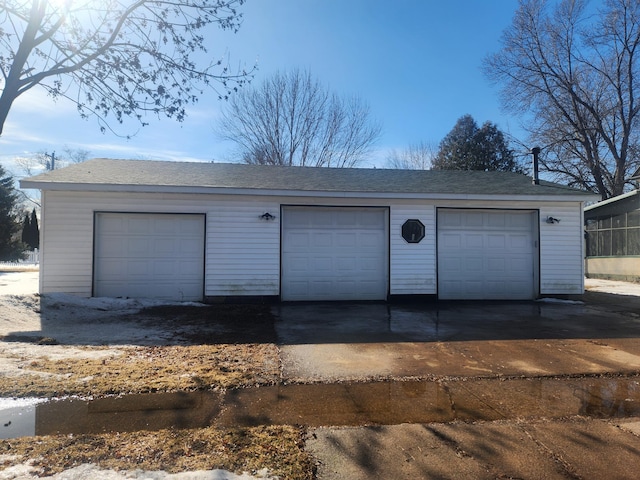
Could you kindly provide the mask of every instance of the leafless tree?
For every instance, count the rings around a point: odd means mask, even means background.
[[[263,82],[258,88],[243,89],[231,98],[217,129],[222,138],[237,144],[239,156],[245,163],[296,166],[353,167],[366,157],[380,134],[380,126],[370,119],[369,107],[357,97],[343,99],[327,90],[307,72],[296,70],[289,73],[277,73]]]
[[[22,174],[17,177],[19,178],[32,176],[42,172],[60,168],[71,164],[84,162],[91,157],[91,151],[81,148],[75,148],[65,145],[62,150],[62,154],[58,155],[54,152],[50,153],[43,151],[38,152],[31,155],[27,155],[14,158],[14,163],[22,170]],[[28,210],[32,204],[40,208],[41,205],[39,191],[19,189],[17,192],[21,201]]]
[[[21,169],[25,175],[30,176],[40,172],[43,170],[48,171],[60,168],[75,163],[81,163],[89,159],[91,155],[91,151],[81,148],[73,148],[65,144],[62,155],[56,155],[55,151],[51,153],[44,151],[44,150],[34,154],[15,158],[14,161]]]
[[[503,34],[501,51],[486,58],[485,70],[489,77],[501,85],[504,106],[511,112],[527,114],[525,126],[529,132],[531,145],[542,146],[541,167],[568,184],[597,192],[604,199],[623,193],[631,175],[640,166],[638,116],[640,112],[638,98],[640,30],[640,2],[636,0],[607,0],[597,9],[591,8],[586,0],[522,0],[511,25]]]
[[[387,158],[386,164],[388,168],[397,169],[426,170],[430,169],[438,148],[424,142],[420,142],[401,150],[392,150],[389,154]]]
[[[102,130],[109,128],[108,117],[122,123],[125,117],[133,117],[146,126],[146,114],[166,116],[180,121],[184,119],[186,107],[197,101],[205,86],[212,86],[220,97],[225,97],[247,79],[247,71],[232,72],[221,58],[212,60],[207,51],[206,30],[211,25],[235,31],[239,26],[241,16],[236,9],[245,0],[112,0],[96,1],[3,0],[0,9],[0,136],[12,105],[23,94],[36,86],[42,87],[55,99],[63,97],[75,103],[81,116],[97,115]]]

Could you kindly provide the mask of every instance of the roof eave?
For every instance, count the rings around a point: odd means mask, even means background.
[[[616,196],[589,206],[585,207],[585,211],[589,211],[595,209],[603,207],[634,196],[640,194],[640,190],[634,190],[624,194]]]
[[[152,193],[201,194],[278,196],[291,197],[351,198],[378,198],[452,200],[486,200],[513,201],[515,197],[520,201],[539,201],[586,202],[596,199],[597,195],[579,193],[558,195],[546,194],[535,195],[527,194],[470,194],[448,193],[409,193],[397,192],[345,191],[264,189],[252,189],[248,188],[193,186],[156,185],[94,184],[67,182],[46,182],[27,180],[20,180],[21,188],[51,191],[66,191]]]

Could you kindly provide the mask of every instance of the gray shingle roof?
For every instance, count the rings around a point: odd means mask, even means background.
[[[223,163],[199,163],[129,160],[94,159],[88,161],[26,179],[21,182],[22,188],[61,189],[65,185],[73,185],[75,189],[93,189],[110,186],[129,187],[134,190],[142,186],[152,187],[156,186],[169,187],[187,191],[191,188],[206,189],[272,190],[285,191],[358,193],[409,194],[427,195],[432,194],[558,196],[592,195],[587,192],[544,181],[534,186],[529,176],[508,172],[399,170],[383,169],[354,169],[266,166]]]

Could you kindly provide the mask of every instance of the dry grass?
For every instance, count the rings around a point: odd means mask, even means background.
[[[57,356],[49,358],[43,349],[42,355],[13,357],[21,367],[20,374],[0,377],[0,396],[23,397],[56,397],[70,395],[99,397],[116,394],[212,390],[274,384],[280,380],[280,364],[278,348],[274,343],[273,319],[265,306],[217,306],[213,308],[158,307],[144,310],[137,321],[160,322],[168,331],[177,332],[185,345],[93,347],[68,346],[73,350],[107,350],[106,355],[68,356],[58,359],[67,346],[54,346]],[[265,468],[282,479],[313,479],[313,460],[304,450],[304,430],[293,426],[261,426],[226,430],[215,427],[120,433],[57,435],[5,440],[0,440],[0,454],[4,460],[0,469],[28,462],[36,467],[39,475],[46,476],[88,463],[107,469],[124,470],[160,470],[172,473],[197,470],[224,469],[237,473],[258,471]],[[4,337],[4,341],[49,345],[57,343],[55,339]]]
[[[51,475],[79,465],[91,463],[105,469],[124,470],[140,469],[147,470],[161,470],[171,473],[200,470],[223,469],[237,473],[248,472],[252,473],[265,468],[282,479],[305,480],[313,478],[313,461],[303,448],[304,430],[291,426],[271,426],[223,431],[211,427],[193,430],[164,430],[156,432],[143,432],[91,435],[39,437],[9,440],[0,440],[0,454],[15,456],[13,460],[4,461],[4,468],[30,460],[41,476]]]
[[[114,394],[203,390],[273,384],[279,380],[279,362],[277,346],[270,344],[247,344],[233,345],[216,345],[170,346],[158,347],[127,347],[121,356],[104,359],[66,359],[53,361],[43,357],[29,361],[26,368],[30,372],[16,377],[0,377],[0,396],[27,397],[57,397],[66,395],[99,396]]]

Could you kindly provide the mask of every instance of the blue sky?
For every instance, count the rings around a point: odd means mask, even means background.
[[[436,144],[449,132],[459,117],[469,113],[480,123],[491,120],[504,131],[522,138],[518,120],[500,111],[498,92],[483,75],[480,69],[484,57],[498,49],[501,32],[509,26],[517,6],[516,0],[326,0],[248,0],[241,10],[244,14],[244,22],[238,34],[217,32],[210,39],[209,51],[213,54],[228,54],[232,65],[258,66],[254,80],[256,84],[274,72],[295,68],[307,69],[331,90],[343,95],[357,95],[370,104],[372,116],[383,124],[383,133],[369,161],[362,167],[383,166],[387,152],[421,142]],[[187,119],[182,123],[167,119],[149,118],[150,125],[140,129],[133,123],[117,128],[123,134],[137,133],[129,140],[100,132],[96,120],[80,120],[73,105],[62,101],[54,102],[38,89],[16,100],[0,141],[0,162],[20,177],[20,171],[14,165],[14,157],[41,151],[62,151],[64,147],[88,149],[95,157],[172,160],[233,161],[233,146],[215,137],[214,128],[224,104],[211,92],[206,92],[197,105],[189,109]]]

